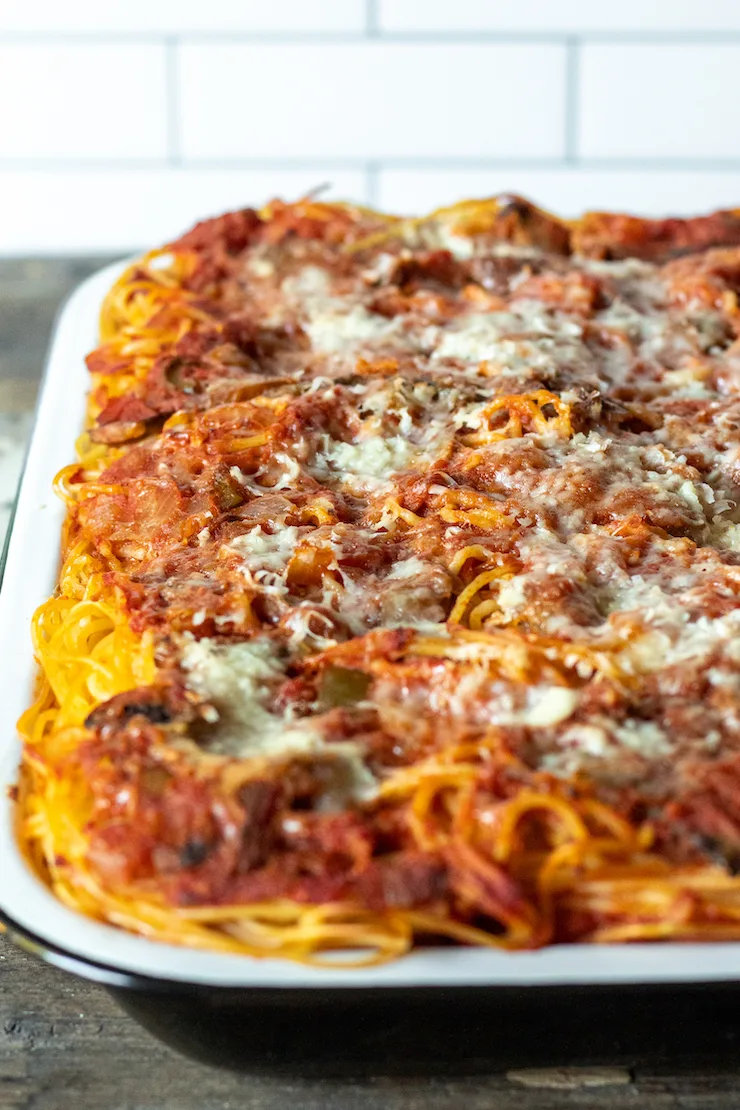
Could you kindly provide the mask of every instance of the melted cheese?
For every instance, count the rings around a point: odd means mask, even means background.
[[[316,312],[305,326],[314,350],[325,352],[346,352],[348,346],[365,347],[386,342],[399,333],[399,325],[396,319],[389,320],[381,315],[369,312],[361,306],[355,305],[348,309],[340,304],[337,308]]]
[[[470,366],[479,366],[482,362],[491,363],[502,373],[521,374],[536,377],[536,371],[556,362],[584,362],[587,353],[581,341],[582,328],[571,320],[547,314],[537,302],[521,302],[516,312],[469,313],[452,322],[436,344],[432,358],[434,362],[445,360],[459,361]]]
[[[579,701],[579,692],[564,686],[542,686],[532,687],[527,693],[527,706],[512,715],[511,722],[534,728],[542,728],[557,725],[568,719],[574,713]]]
[[[392,475],[406,468],[419,453],[417,446],[401,436],[386,437],[375,436],[353,443],[343,442],[326,437],[322,450],[318,452],[312,464],[313,473],[319,478],[336,477],[358,492],[376,491],[388,486]]]
[[[266,533],[259,525],[247,533],[232,540],[229,547],[241,555],[249,569],[263,568],[277,570],[284,568],[298,544],[300,536],[309,530],[291,526],[275,526],[273,533]]]
[[[320,720],[316,718],[295,718],[288,714],[276,714],[267,707],[270,693],[286,676],[272,643],[264,638],[230,645],[205,638],[186,642],[180,654],[180,664],[185,672],[189,688],[213,705],[218,715],[211,732],[209,747],[213,752],[242,759],[253,758],[282,761],[288,758],[317,758],[335,765],[331,771],[329,786],[330,797],[324,799],[324,806],[342,808],[349,800],[364,801],[373,796],[376,789],[375,779],[365,765],[361,746],[353,742],[327,744],[322,735]]]
[[[644,767],[644,761],[654,761],[670,757],[674,749],[671,739],[664,730],[654,722],[629,717],[622,723],[616,723],[603,718],[596,718],[588,724],[579,724],[568,726],[558,739],[558,749],[550,752],[543,757],[542,764],[546,769],[559,776],[569,777],[602,762],[612,764],[617,767],[624,763],[625,755],[637,757],[640,766]]]
[[[259,525],[249,532],[232,540],[226,549],[235,552],[241,557],[244,575],[252,582],[267,592],[282,594],[288,593],[285,580],[288,564],[294,553],[302,534],[307,533],[310,529],[278,525],[272,534],[265,533]]]
[[[390,318],[369,311],[353,297],[336,295],[332,290],[332,280],[327,271],[317,266],[305,266],[296,275],[286,278],[281,286],[289,301],[295,304],[303,318],[303,326],[311,341],[312,349],[318,352],[347,355],[350,351],[372,348],[398,338],[403,329],[403,318]]]
[[[428,564],[416,556],[412,556],[407,559],[395,564],[386,578],[393,580],[406,580],[411,579],[422,574],[426,571]]]

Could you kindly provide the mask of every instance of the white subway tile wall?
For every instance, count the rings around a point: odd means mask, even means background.
[[[295,199],[324,184],[332,186],[323,195],[336,198],[363,197],[366,177],[361,169],[321,170],[310,168],[284,168],[276,166],[268,169],[236,169],[214,170],[172,168],[146,169],[60,169],[53,172],[35,169],[10,170],[0,173],[0,218],[2,253],[8,255],[112,252],[134,250],[174,238],[201,217],[237,208],[264,203],[276,195]]]
[[[119,0],[2,0],[0,7],[0,29],[32,35],[43,33],[96,35],[116,33],[172,35],[183,34],[245,32],[249,33],[362,32],[366,26],[365,0],[206,0]]]
[[[566,217],[576,216],[587,210],[597,208],[659,216],[668,213],[691,213],[738,206],[740,195],[740,167],[733,170],[680,170],[565,168],[540,169],[498,167],[487,169],[456,169],[442,168],[432,173],[425,169],[388,169],[380,178],[377,199],[381,208],[400,212],[427,211],[467,196],[479,196],[516,192],[539,200],[544,206]]]
[[[565,54],[560,45],[477,44],[401,43],[376,41],[370,42],[198,45],[184,44],[180,50],[178,71],[181,88],[181,152],[188,161],[288,157],[304,159],[409,159],[559,157],[564,155]],[[506,105],[506,110],[492,110],[495,104]]]
[[[693,212],[740,205],[740,101],[735,94],[740,63],[740,1],[731,0],[621,0],[617,5],[565,0],[208,0],[0,0],[0,255],[129,251],[169,238],[201,216],[280,195],[292,199],[325,184],[327,193],[412,214],[466,196],[516,190],[567,216],[594,207],[652,214]]]
[[[92,163],[114,159],[137,161],[165,159],[167,155],[167,125],[165,47],[150,44],[118,45],[109,43],[61,44],[4,44],[0,45],[0,159],[9,160],[87,161]]]
[[[706,0],[702,3],[692,0],[621,0],[617,3],[608,3],[602,0],[468,0],[378,0],[381,25],[389,31],[422,32],[452,31],[457,32],[569,32],[575,34],[597,31],[658,32],[740,29],[740,6],[736,0]]]
[[[740,44],[702,44],[652,43],[629,44],[587,43],[580,50],[580,81],[577,146],[581,158],[715,159],[721,161],[740,160],[740,100],[733,91],[740,71]]]

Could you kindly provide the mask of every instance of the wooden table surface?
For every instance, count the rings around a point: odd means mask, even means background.
[[[738,993],[737,1033],[727,1030],[727,1004],[723,1008],[725,1050],[721,1059],[710,1055],[701,1060],[635,1057],[617,1066],[590,1066],[529,1069],[501,1067],[495,1074],[445,1078],[443,1073],[429,1078],[384,1076],[382,1061],[369,1077],[346,1079],[235,1075],[191,1062],[165,1048],[123,1013],[104,989],[52,968],[18,950],[0,936],[0,1110],[312,1110],[559,1110],[562,1106],[598,1110],[669,1110],[737,1110],[740,1106],[740,1048],[736,1059],[726,1046],[740,1043],[740,989]],[[12,494],[52,320],[60,301],[87,273],[111,259],[0,260],[0,533]],[[587,1034],[577,1057],[588,1060]]]

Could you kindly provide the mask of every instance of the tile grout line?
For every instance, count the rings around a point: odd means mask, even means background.
[[[168,165],[174,168],[182,165],[181,139],[181,126],[179,84],[179,60],[178,53],[179,43],[176,36],[169,36],[165,45],[165,70],[166,120]]]
[[[566,43],[565,104],[565,112],[564,155],[566,164],[575,168],[578,161],[578,133],[580,98],[580,40],[573,35]]]
[[[380,176],[383,168],[381,163],[377,162],[368,162],[365,171],[366,199],[367,204],[372,208],[376,208],[379,202],[380,190]]]
[[[379,171],[465,171],[507,169],[537,172],[596,170],[607,172],[722,173],[737,173],[740,169],[740,158],[702,157],[641,157],[617,156],[612,158],[580,157],[576,155],[572,161],[564,157],[525,157],[516,155],[486,158],[476,157],[413,156],[378,158],[371,163]],[[165,171],[173,165],[194,174],[216,170],[225,171],[364,171],[369,161],[361,157],[343,158],[334,156],[298,158],[268,156],[245,158],[185,157],[176,149],[176,164],[169,157],[155,158],[4,158],[0,156],[0,173],[77,173],[88,174],[116,172],[144,173]]]
[[[278,44],[304,43],[308,45],[363,43],[369,36],[384,42],[414,44],[437,43],[458,45],[484,43],[515,43],[528,44],[547,43],[566,44],[575,37],[566,29],[509,30],[469,29],[396,31],[385,30],[379,25],[378,0],[365,0],[365,28],[360,30],[334,31],[268,31],[222,30],[196,31],[185,28],[178,31],[32,31],[22,32],[0,31],[0,45],[32,46],[37,45],[164,45],[174,37],[180,42],[208,45],[245,44]],[[723,30],[667,30],[579,31],[578,37],[583,43],[677,45],[704,46],[740,43],[740,27]]]
[[[380,35],[379,24],[378,0],[365,0],[366,34],[368,38],[376,38]]]

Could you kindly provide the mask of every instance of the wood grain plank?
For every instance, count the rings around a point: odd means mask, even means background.
[[[103,989],[46,966],[0,939],[0,1110],[288,1110],[462,1110],[560,1110],[567,1107],[587,1110],[669,1110],[733,1110],[740,1102],[740,1068],[707,1066],[688,1069],[652,1069],[648,1061],[638,1063],[629,1082],[621,1071],[619,1084],[594,1085],[594,1069],[567,1069],[567,1084],[562,1069],[555,1069],[550,1084],[541,1068],[527,1078],[527,1070],[517,1069],[515,1082],[503,1074],[455,1079],[402,1079],[383,1076],[381,1060],[376,1075],[355,1082],[348,1080],[284,1078],[261,1075],[237,1075],[196,1064],[170,1051],[126,1017]]]

